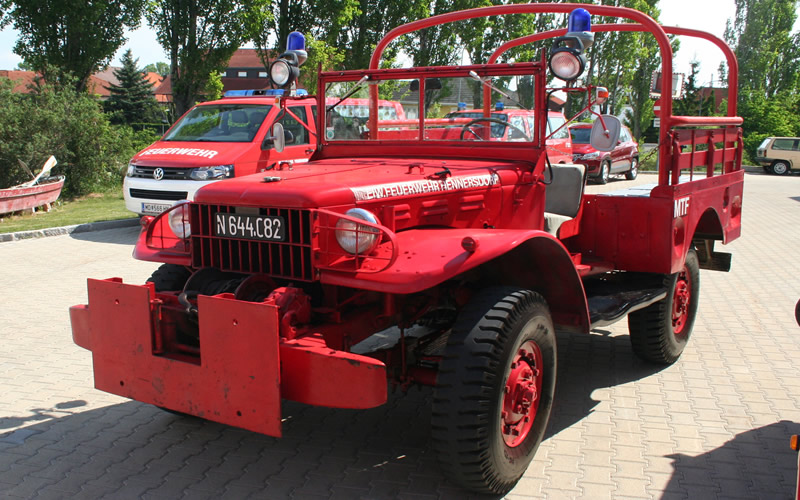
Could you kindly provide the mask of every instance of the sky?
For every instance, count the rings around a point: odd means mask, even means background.
[[[727,20],[732,19],[735,13],[735,0],[661,0],[659,4],[661,11],[661,23],[665,25],[704,30],[722,38]],[[700,62],[699,75],[701,84],[705,85],[711,83],[712,78],[716,81],[718,67],[723,58],[721,51],[709,42],[688,37],[681,37],[681,47],[674,61],[674,71],[689,75],[691,61],[696,60]],[[111,66],[119,66],[121,56],[129,47],[132,51],[133,57],[138,59],[140,67],[160,61],[168,62],[169,58],[158,43],[154,32],[144,24],[134,32],[126,31],[125,35],[128,40],[115,56]],[[18,34],[10,27],[0,32],[0,69],[14,69],[21,60],[12,50]],[[800,18],[795,25],[796,31],[800,25]]]

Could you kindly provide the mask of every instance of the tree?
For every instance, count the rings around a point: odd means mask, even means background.
[[[243,44],[256,37],[263,26],[268,12],[269,0],[165,0],[158,3],[149,3],[146,14],[149,25],[156,31],[160,45],[170,54],[170,75],[173,99],[178,116],[183,114],[198,100],[211,74],[222,72],[233,53]]]
[[[710,116],[715,112],[713,95],[703,97],[697,84],[697,76],[699,72],[700,62],[695,60],[690,62],[691,71],[684,86],[684,94],[682,99],[673,101],[673,114],[685,116]]]
[[[733,22],[728,21],[725,36],[726,41],[734,48],[739,65],[739,86],[738,113],[743,119],[744,151],[752,160],[757,146],[766,136],[800,136],[800,47],[800,32],[792,34],[791,30],[797,17],[795,0],[736,0],[736,14]]]
[[[798,85],[798,77],[800,73],[800,33],[790,34],[797,16],[795,0],[736,0],[736,14],[733,23],[728,19],[725,35],[726,42],[734,48],[739,66],[739,89],[744,91],[758,90],[768,97],[774,96],[783,91],[796,92]]]
[[[305,89],[312,95],[317,93],[318,76],[317,70],[328,71],[339,67],[344,60],[344,52],[329,45],[321,40],[314,40],[310,35],[306,35],[308,58],[304,66],[305,70],[302,73],[301,79],[304,84]]]
[[[108,88],[111,94],[106,104],[106,111],[111,114],[110,119],[112,123],[123,124],[141,123],[151,121],[156,113],[158,104],[153,95],[153,85],[146,79],[144,73],[137,67],[138,59],[133,59],[132,53],[130,49],[124,53],[121,61],[123,66],[114,72],[115,77],[119,80],[119,85],[111,84]]]
[[[35,70],[44,76],[47,81],[62,85],[69,81],[80,91],[85,90],[90,76],[108,63],[125,40],[123,35],[125,28],[134,29],[138,26],[142,15],[144,0],[96,0],[88,3],[84,0],[16,0],[7,14],[20,34],[13,51]]]
[[[169,75],[170,71],[170,64],[163,62],[157,62],[146,65],[143,69],[143,71],[156,73],[163,77]]]
[[[87,194],[99,189],[119,188],[128,162],[133,155],[156,138],[151,132],[135,132],[129,127],[111,126],[98,101],[84,92],[76,91],[71,81],[59,87],[44,83],[32,94],[14,92],[12,81],[0,78],[0,143],[0,186],[8,186],[31,179],[19,166],[17,160],[21,160],[32,166],[40,166],[51,154],[57,158],[58,164],[53,173],[66,175],[63,196],[68,197]]]

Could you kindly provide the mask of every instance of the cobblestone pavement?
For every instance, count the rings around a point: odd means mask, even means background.
[[[136,227],[0,244],[0,485],[0,498],[148,498],[152,499],[253,498],[424,499],[468,497],[442,477],[428,443],[430,389],[393,395],[386,406],[368,411],[332,410],[285,403],[285,438],[275,439],[196,419],[184,418],[92,389],[91,354],[72,344],[67,307],[86,300],[85,278],[118,276],[135,283],[143,282],[156,266],[130,258]],[[677,364],[663,369],[641,362],[632,354],[624,322],[583,335],[559,337],[559,377],[556,402],[547,437],[525,476],[507,498],[765,498],[793,498],[796,457],[789,447],[789,435],[800,432],[800,383],[795,366],[800,356],[800,330],[793,318],[794,304],[800,296],[800,176],[776,177],[753,172],[746,174],[743,237],[722,250],[734,253],[732,273],[703,272],[699,316],[690,344]],[[613,181],[608,189],[628,186],[626,181]]]

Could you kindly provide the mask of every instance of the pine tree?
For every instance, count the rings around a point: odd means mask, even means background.
[[[123,66],[114,72],[115,77],[119,80],[119,85],[111,84],[108,88],[111,94],[106,104],[106,111],[111,114],[110,119],[112,123],[123,124],[141,123],[151,121],[157,113],[157,103],[153,94],[153,86],[145,77],[145,73],[137,67],[138,59],[133,59],[132,53],[130,49],[124,53],[121,61]]]

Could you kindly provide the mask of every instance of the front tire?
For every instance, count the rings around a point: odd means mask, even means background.
[[[465,307],[452,329],[439,369],[432,409],[432,438],[441,466],[452,481],[471,490],[500,495],[507,493],[522,477],[543,438],[552,406],[556,375],[556,344],[554,328],[546,302],[540,294],[531,291],[507,287],[485,289]]]
[[[699,263],[695,249],[689,250],[682,270],[677,273],[665,276],[664,283],[667,288],[667,297],[641,310],[631,313],[628,317],[630,337],[634,352],[641,358],[647,361],[659,364],[672,364],[680,357],[688,341],[695,321],[699,295]]]
[[[790,170],[790,165],[785,161],[776,161],[772,164],[771,169],[772,173],[776,175],[783,175],[787,174]]]
[[[147,282],[153,282],[155,285],[155,291],[159,292],[166,291],[177,291],[182,290],[189,277],[191,276],[191,271],[184,266],[172,264],[162,264],[159,268],[155,270]]]
[[[639,161],[637,157],[633,157],[631,161],[631,166],[629,170],[625,174],[626,180],[635,180],[638,174],[638,167]]]

